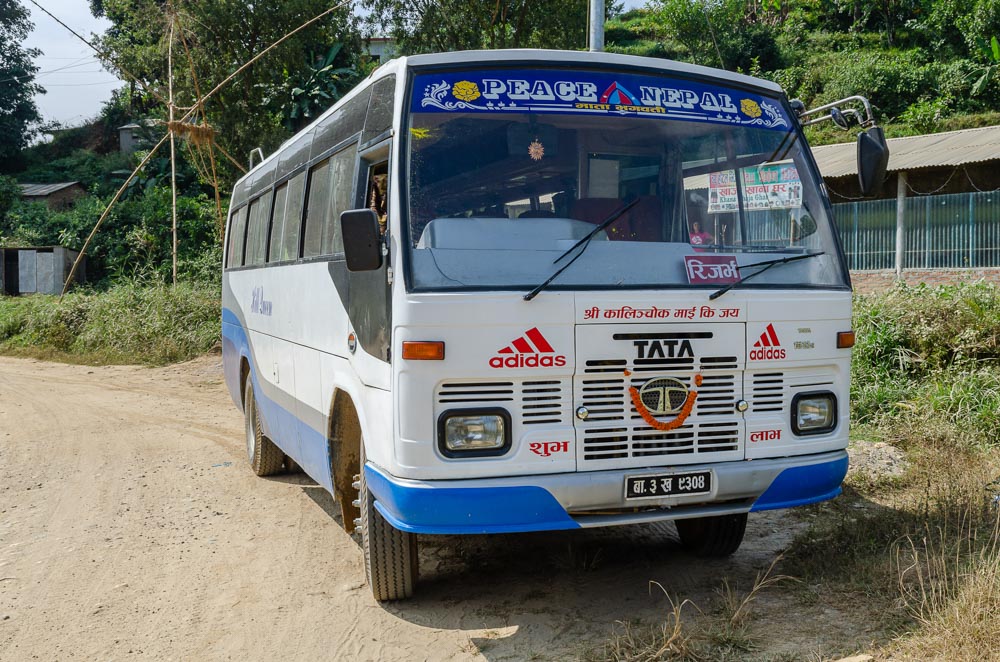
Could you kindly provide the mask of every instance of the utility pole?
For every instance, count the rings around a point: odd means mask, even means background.
[[[605,11],[605,4],[604,0],[589,0],[589,52],[600,52],[604,51],[604,33]]]

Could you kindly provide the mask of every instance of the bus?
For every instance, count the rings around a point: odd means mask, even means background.
[[[858,121],[861,189],[869,190],[883,179],[888,151],[866,101],[860,111],[832,104],[809,112],[772,82],[689,64],[615,54],[532,50],[499,50],[410,56],[385,63],[319,118],[254,167],[234,187],[225,236],[222,306],[223,363],[231,398],[244,414],[247,457],[257,476],[301,469],[334,496],[346,531],[360,530],[367,579],[377,601],[410,597],[418,577],[417,536],[566,530],[673,520],[684,548],[701,557],[723,557],[737,551],[751,512],[810,504],[837,496],[847,469],[851,345],[851,283],[829,201],[801,127],[816,120]]]

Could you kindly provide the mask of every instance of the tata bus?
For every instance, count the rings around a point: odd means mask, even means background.
[[[244,412],[247,458],[257,476],[299,468],[334,495],[346,530],[359,530],[369,584],[378,601],[410,597],[418,575],[417,535],[502,533],[589,528],[673,520],[682,546],[700,556],[725,556],[738,550],[751,512],[810,504],[837,496],[847,465],[852,288],[826,192],[801,128],[811,120],[860,121],[861,185],[867,190],[885,173],[885,142],[868,109],[831,106],[808,112],[772,82],[689,64],[605,53],[513,50],[421,55],[391,60],[235,184],[225,238],[222,323],[225,378],[234,402]]]

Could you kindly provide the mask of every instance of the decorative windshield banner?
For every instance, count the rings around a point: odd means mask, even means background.
[[[749,210],[757,210],[798,208],[802,206],[802,187],[796,167],[791,164],[777,164],[746,168],[742,169],[744,184],[744,209]],[[734,171],[711,172],[709,178],[709,196],[708,213],[734,212],[738,210],[738,203]]]
[[[419,75],[415,79],[411,112],[516,113],[543,113],[629,116],[729,124],[789,131],[791,124],[788,115],[776,100],[757,94],[699,82],[624,73],[564,70],[492,70],[486,71],[451,72]]]

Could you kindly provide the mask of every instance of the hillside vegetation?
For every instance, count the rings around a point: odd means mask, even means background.
[[[1000,9],[1000,0],[649,0],[644,9],[626,13],[607,24],[608,51],[675,59],[757,75],[780,83],[791,97],[801,98],[809,107],[856,94],[867,96],[876,108],[879,121],[887,123],[889,136],[909,135],[1000,123]],[[849,140],[850,136],[830,126],[810,131],[812,144]]]

